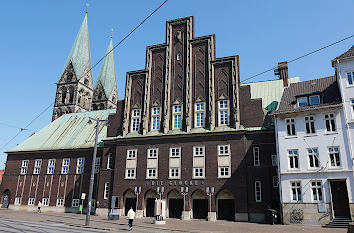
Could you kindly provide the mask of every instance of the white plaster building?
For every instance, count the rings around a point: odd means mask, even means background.
[[[274,115],[275,119],[277,144],[277,152],[279,160],[279,182],[281,193],[281,197],[283,221],[287,224],[294,223],[324,225],[337,218],[350,220],[354,209],[353,201],[354,195],[352,188],[354,186],[352,161],[349,153],[345,119],[340,92],[335,76],[291,84],[284,90],[282,98],[278,108]]]

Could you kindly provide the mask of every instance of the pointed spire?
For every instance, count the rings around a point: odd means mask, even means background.
[[[95,84],[95,89],[97,88],[100,82],[102,82],[101,83],[103,87],[107,98],[109,98],[113,90],[117,85],[116,80],[115,65],[114,60],[113,49],[112,34],[111,37],[109,45],[107,49],[106,54],[107,54],[103,61],[103,63],[99,72],[99,74]]]
[[[83,75],[86,70],[91,68],[90,50],[89,41],[88,25],[87,18],[87,11],[79,31],[77,35],[74,43],[72,47],[64,68],[64,69],[63,73],[70,62],[72,63],[78,80],[82,78]]]

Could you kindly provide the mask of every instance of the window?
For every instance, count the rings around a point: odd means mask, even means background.
[[[49,159],[48,164],[47,170],[47,174],[54,174],[55,166],[55,159]]]
[[[206,155],[204,153],[205,147],[203,146],[196,146],[194,147],[193,148],[193,152],[194,156],[202,156]]]
[[[173,108],[173,129],[181,129],[182,125],[182,105],[174,105]]]
[[[222,100],[218,102],[218,114],[219,120],[218,118],[219,124],[219,126],[226,125],[230,124],[229,123],[229,115],[228,100]]]
[[[340,158],[339,147],[329,147],[329,152],[330,166],[333,167],[340,167],[341,165]]]
[[[35,203],[35,198],[29,198],[28,200],[28,204],[29,206],[33,206]]]
[[[354,99],[351,99],[351,103],[352,115],[353,120],[354,118]]]
[[[301,107],[308,106],[308,101],[307,97],[301,97],[299,98],[298,99],[298,106]]]
[[[57,198],[56,206],[64,206],[64,198]]]
[[[205,115],[205,103],[196,103],[195,106],[195,127],[204,127]]]
[[[69,173],[70,159],[66,158],[64,158],[62,162],[62,169],[61,173],[63,174],[67,174]]]
[[[138,132],[140,128],[140,109],[133,109],[132,112],[132,116],[131,131],[133,131]]]
[[[204,167],[194,167],[193,170],[193,175],[194,177],[192,178],[204,178]]]
[[[228,166],[220,166],[219,168],[219,172],[218,177],[221,178],[226,178],[230,177],[230,167]]]
[[[109,153],[107,157],[107,169],[112,169],[112,153]]]
[[[314,116],[306,116],[305,119],[306,134],[314,134],[315,132],[315,121]]]
[[[128,160],[132,160],[136,159],[137,151],[138,150],[135,149],[131,150],[127,150],[127,158]]]
[[[289,161],[289,168],[292,169],[297,169],[299,168],[298,155],[298,150],[290,150],[288,151]]]
[[[310,105],[317,105],[321,103],[320,99],[320,95],[313,95],[309,96],[309,101]]]
[[[20,173],[22,174],[26,174],[28,169],[28,165],[29,161],[27,160],[22,160],[21,169]]]
[[[273,186],[274,188],[278,187],[279,183],[278,178],[277,176],[273,176]]]
[[[170,157],[180,157],[181,153],[181,148],[170,148]]]
[[[153,108],[152,109],[152,118],[151,122],[152,120],[151,130],[159,130],[160,128],[160,113],[161,108],[159,107],[155,107]]]
[[[180,168],[170,168],[169,171],[169,178],[177,178],[177,180],[180,176]]]
[[[135,179],[135,170],[137,169],[133,168],[127,168],[126,171],[126,179]]]
[[[260,202],[262,201],[261,194],[261,181],[255,181],[255,200],[256,202]]]
[[[148,168],[147,171],[147,178],[150,179],[156,179],[157,177],[157,169],[155,168]]]
[[[109,182],[106,182],[104,186],[104,190],[103,199],[107,200],[109,196]]]
[[[15,200],[15,205],[21,205],[22,199],[21,197],[16,197]]]
[[[77,161],[77,170],[76,168],[77,174],[83,174],[84,172],[84,170],[85,158],[78,158]]]
[[[349,72],[348,71],[347,76],[348,85],[353,85],[354,83],[354,72]]]
[[[182,55],[183,54],[179,53],[177,55],[177,59],[179,62],[182,58]]]
[[[291,186],[292,200],[295,201],[300,201],[302,200],[301,187],[301,182],[299,181],[291,181],[290,184],[291,182]]]
[[[147,158],[149,159],[150,158],[158,158],[158,148],[154,148],[152,149],[148,149],[148,154]]]
[[[230,154],[230,145],[218,145],[218,155],[221,156],[229,156]]]
[[[318,149],[316,148],[310,148],[312,149],[308,149],[309,163],[309,167],[312,168],[318,168],[319,166]]]
[[[329,113],[324,115],[326,127],[326,131],[328,132],[332,132],[336,131],[335,118],[335,117],[334,113]]]
[[[314,201],[321,201],[323,200],[322,187],[322,182],[320,181],[311,181],[312,196],[313,200]]]
[[[42,198],[42,206],[49,206],[49,198]]]
[[[292,136],[296,135],[295,120],[294,118],[289,118],[284,121],[286,122],[287,134],[288,136]]]
[[[271,156],[272,166],[277,166],[278,165],[277,156],[278,155],[273,155]]]
[[[260,166],[260,158],[259,151],[259,147],[253,147],[253,154],[254,166]]]
[[[72,207],[79,207],[80,203],[80,199],[72,199]]]
[[[35,162],[34,168],[34,172],[32,173],[36,174],[40,174],[41,167],[42,161],[41,159],[36,159]]]
[[[100,170],[101,158],[100,157],[96,157],[95,166],[95,174],[98,174]]]

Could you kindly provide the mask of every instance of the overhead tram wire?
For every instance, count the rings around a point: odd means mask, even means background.
[[[143,24],[155,13],[166,3],[169,1],[167,0],[166,0],[161,4],[153,11],[143,20],[132,30],[121,40],[120,40],[118,44],[116,45],[99,60],[86,72],[85,73],[84,75],[89,72],[94,68],[107,56],[117,47],[121,44]],[[21,130],[13,137],[3,146],[0,149],[1,150],[3,149],[20,134],[25,130],[26,130],[29,125],[30,125],[37,119],[53,105],[55,103],[52,103],[36,117],[26,126],[24,128],[20,128]]]
[[[354,37],[354,34],[352,35],[325,46],[318,49],[310,52],[298,57],[291,60],[287,62],[288,64],[295,61],[299,60],[305,57],[313,54],[327,48],[337,44]],[[276,67],[271,68],[259,73],[241,81],[241,82],[245,82],[246,81],[254,78],[259,76],[263,74],[271,71],[277,68],[278,68],[278,66],[274,66]]]

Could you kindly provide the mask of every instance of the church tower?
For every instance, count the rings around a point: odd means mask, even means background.
[[[116,79],[115,66],[114,60],[113,49],[112,37],[111,37],[109,45],[107,49],[105,59],[104,57],[103,63],[99,72],[99,74],[95,84],[93,98],[92,106],[93,110],[99,110],[116,108],[117,106],[118,95]]]
[[[90,111],[92,106],[93,86],[91,67],[90,49],[87,16],[87,12],[86,14],[71,50],[66,62],[65,66],[57,86],[54,108],[53,112],[52,121],[67,113]]]

